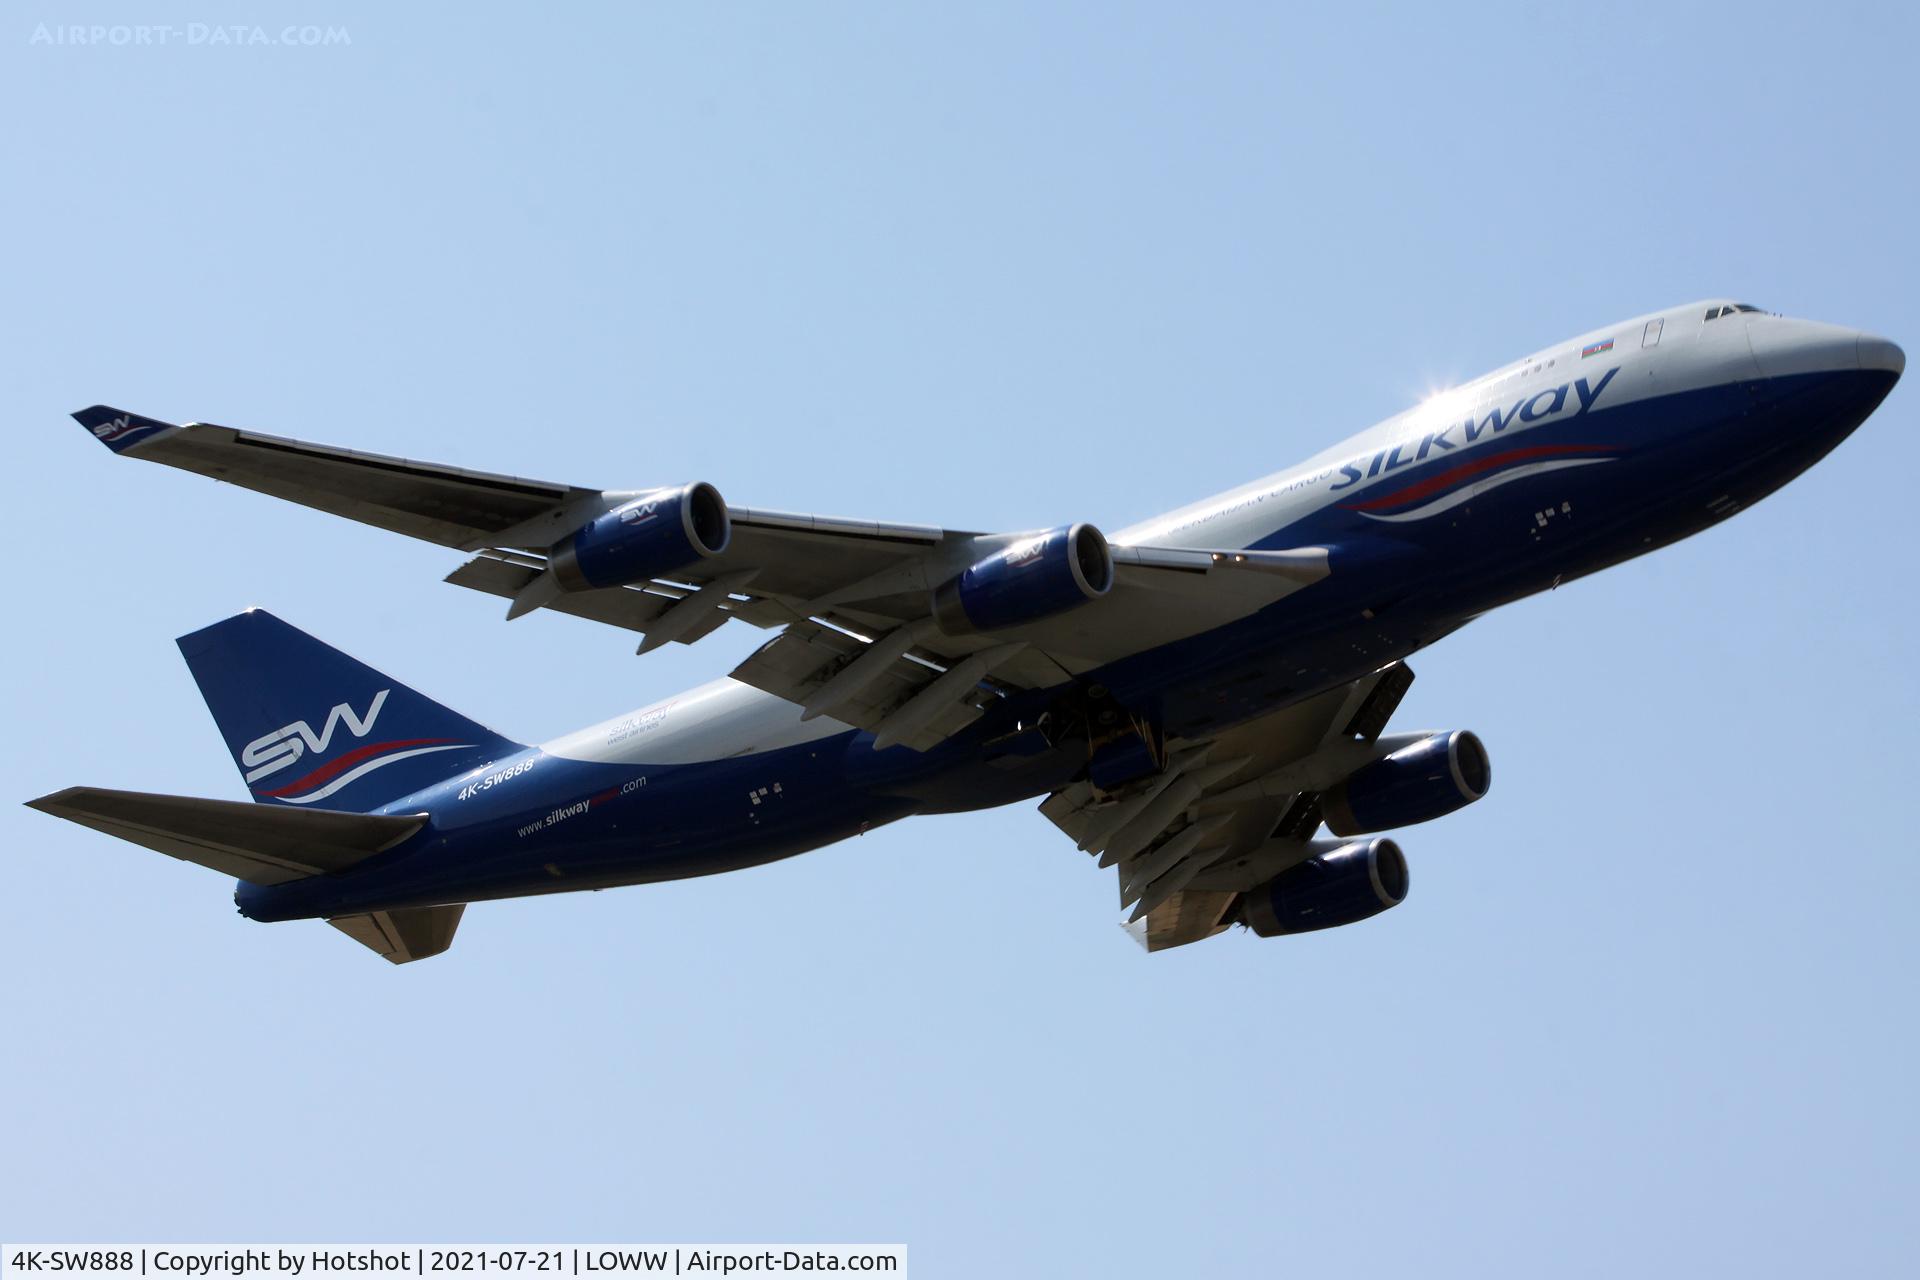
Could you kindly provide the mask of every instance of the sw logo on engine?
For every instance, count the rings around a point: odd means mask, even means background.
[[[317,735],[306,720],[298,721],[251,741],[241,752],[241,764],[246,770],[245,781],[250,784],[293,763],[308,751],[318,755],[326,752],[337,727],[344,724],[355,738],[365,738],[370,732],[391,689],[383,689],[374,695],[364,715],[357,715],[348,703],[336,704],[328,713],[321,732]]]
[[[1017,543],[1007,549],[1003,554],[1005,562],[1010,566],[1019,566],[1037,558],[1046,550],[1050,535],[1031,539],[1024,543]]]

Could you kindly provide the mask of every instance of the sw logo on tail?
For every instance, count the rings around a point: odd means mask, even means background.
[[[324,754],[328,749],[337,727],[344,723],[356,739],[368,736],[391,690],[383,689],[374,695],[364,716],[356,715],[348,703],[336,704],[330,711],[319,734],[315,734],[307,721],[301,720],[255,739],[246,745],[241,754],[241,764],[248,770],[243,777],[248,784],[291,765],[309,750],[316,755]]]

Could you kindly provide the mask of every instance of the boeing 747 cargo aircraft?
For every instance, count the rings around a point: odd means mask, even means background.
[[[792,856],[899,819],[1031,800],[1081,853],[1113,869],[1129,926],[1150,951],[1197,942],[1239,924],[1266,938],[1358,922],[1400,904],[1409,890],[1408,863],[1390,832],[1448,814],[1488,793],[1489,753],[1470,731],[1387,732],[1412,677],[1406,658],[1494,608],[1677,541],[1762,499],[1828,454],[1875,410],[1904,371],[1899,347],[1865,333],[1710,300],[1595,329],[1441,394],[1287,470],[1108,536],[1081,520],[1038,531],[978,533],[732,506],[711,483],[619,492],[462,470],[201,423],[174,425],[99,405],[73,416],[115,454],[185,469],[465,552],[447,581],[505,599],[509,618],[548,608],[640,634],[639,651],[694,642],[735,620],[770,637],[717,682],[536,746],[506,738],[259,610],[182,637],[179,645],[242,775],[247,802],[75,787],[29,802],[37,808],[237,878],[238,910],[255,921],[323,919],[397,964],[446,950],[468,903],[714,874]]]

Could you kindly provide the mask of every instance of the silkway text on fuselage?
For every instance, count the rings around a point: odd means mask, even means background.
[[[1483,417],[1469,417],[1463,422],[1449,423],[1445,428],[1425,434],[1418,442],[1404,441],[1375,454],[1364,470],[1358,463],[1347,463],[1338,468],[1341,477],[1328,487],[1330,492],[1338,491],[1360,482],[1427,459],[1431,450],[1451,451],[1463,445],[1448,438],[1457,427],[1464,434],[1464,446],[1471,446],[1487,433],[1498,435],[1517,422],[1530,424],[1563,412],[1570,390],[1577,397],[1578,407],[1571,416],[1580,417],[1590,409],[1618,371],[1618,366],[1609,369],[1592,385],[1583,377],[1524,396],[1505,409],[1496,405]]]

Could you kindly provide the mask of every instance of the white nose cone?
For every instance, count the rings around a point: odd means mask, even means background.
[[[1891,372],[1897,377],[1904,372],[1905,359],[1902,349],[1891,341],[1871,334],[1861,333],[1856,342],[1858,365],[1859,369]]]
[[[1775,378],[1805,374],[1853,371],[1860,367],[1857,349],[1858,332],[1844,327],[1785,317],[1755,316],[1748,323],[1748,336],[1754,358],[1763,376]]]

